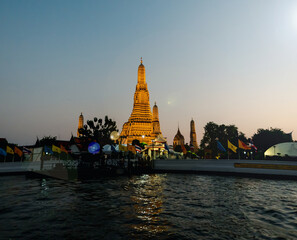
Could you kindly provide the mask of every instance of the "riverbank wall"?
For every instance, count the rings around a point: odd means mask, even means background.
[[[238,160],[216,159],[157,159],[152,161],[151,167],[149,171],[135,171],[131,171],[132,174],[135,173],[139,174],[144,173],[189,173],[204,174],[227,175],[261,177],[265,178],[268,177],[284,179],[297,179],[297,161],[285,161],[263,160]],[[40,160],[35,162],[5,162],[0,163],[0,175],[24,174],[32,172],[39,172],[41,168],[41,164]],[[49,160],[43,162],[43,171],[53,169],[57,163],[63,164],[63,160]],[[134,166],[137,161],[136,159],[130,159]],[[124,166],[129,170],[127,162]]]
[[[282,161],[260,160],[238,160],[216,159],[177,159],[171,160],[156,159],[154,162],[153,168],[155,172],[199,173],[209,174],[228,175],[236,175],[261,177],[262,175],[263,177],[288,178],[297,179],[297,162],[291,161]]]

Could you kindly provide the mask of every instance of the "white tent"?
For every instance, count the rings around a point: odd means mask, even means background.
[[[107,144],[108,145],[104,145],[102,151],[105,153],[109,154],[113,152],[112,149],[111,145]],[[114,147],[116,152],[119,152],[119,145],[117,145]]]
[[[80,152],[79,148],[74,144],[70,146],[71,153],[75,154],[79,154]]]
[[[37,147],[39,148],[33,148],[32,155],[32,161],[40,161],[41,159],[42,154],[43,150],[43,148],[41,147]]]
[[[279,156],[283,157],[288,156],[293,157],[297,157],[297,142],[286,142],[284,143],[280,143],[273,146],[266,150],[264,154],[266,156]]]

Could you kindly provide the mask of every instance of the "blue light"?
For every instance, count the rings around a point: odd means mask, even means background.
[[[99,153],[100,149],[100,145],[96,142],[91,142],[88,147],[88,151],[93,154]]]

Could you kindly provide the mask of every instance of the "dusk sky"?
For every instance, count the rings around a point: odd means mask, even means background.
[[[287,0],[244,0],[165,1],[65,1],[21,1],[1,0],[0,5],[0,137],[5,137],[11,143],[22,144],[35,144],[36,137],[55,136],[63,140],[69,140],[72,132],[75,136],[81,111],[86,120],[107,115],[117,122],[119,131],[130,116],[133,105],[133,97],[137,80],[137,70],[142,56],[145,67],[151,106],[156,101],[159,108],[161,131],[171,145],[178,125],[187,142],[189,142],[190,120],[194,119],[199,144],[203,135],[205,123],[212,121],[219,124],[234,124],[249,138],[260,128],[278,127],[287,132],[293,131],[293,140],[297,138],[297,0]]]

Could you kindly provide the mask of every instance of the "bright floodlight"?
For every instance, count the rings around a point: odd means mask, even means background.
[[[119,133],[117,131],[113,131],[110,135],[111,140],[112,140],[116,141],[119,137]]]

